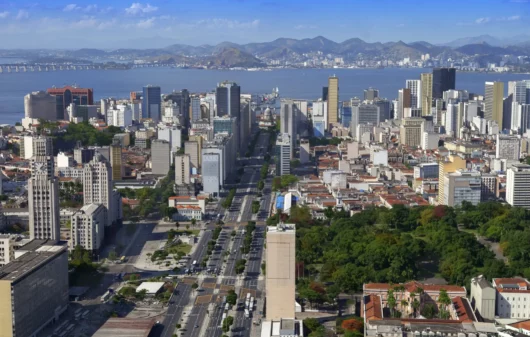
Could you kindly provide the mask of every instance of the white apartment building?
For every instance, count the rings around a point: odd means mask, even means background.
[[[514,136],[502,135],[498,134],[496,144],[496,158],[502,159],[515,160],[520,160],[521,144],[521,140],[519,136]]]
[[[9,263],[15,259],[14,248],[14,244],[16,240],[16,235],[0,234],[0,267],[5,265]]]
[[[506,195],[506,201],[511,205],[515,207],[522,207],[530,210],[530,165],[522,164],[516,164],[507,170]]]
[[[109,226],[118,219],[115,208],[112,201],[112,172],[109,163],[101,158],[96,154],[92,160],[92,161],[84,165],[82,178],[83,184],[84,205],[95,204],[102,204],[107,210],[107,221],[106,226]]]
[[[106,223],[108,222],[107,217],[108,215],[106,207],[101,204],[86,204],[71,216],[71,238],[69,242],[69,248],[72,249],[79,245],[85,249],[96,254],[102,245],[104,238],[104,231]]]
[[[480,276],[472,278],[470,284],[470,303],[475,312],[476,315],[484,319],[492,320],[495,318],[496,300],[496,290],[491,284],[484,276],[480,275]]]
[[[133,116],[133,111],[129,105],[119,104],[113,109],[108,109],[106,115],[107,125],[112,126],[120,127],[124,128],[132,124]]]
[[[530,318],[530,284],[527,279],[519,278],[494,278],[492,282],[493,287],[496,289],[496,314],[501,318],[506,318],[521,319]]]
[[[291,142],[290,135],[286,133],[283,133],[278,136],[276,143],[276,176],[286,175],[290,174]]]
[[[411,106],[409,107],[414,108],[421,109],[422,105],[421,98],[421,80],[406,80],[406,89],[410,89],[411,101]]]
[[[203,150],[202,157],[202,171],[203,187],[203,191],[212,195],[215,196],[219,195],[222,178],[221,177],[221,167],[222,155],[219,153],[215,153],[211,151]]]

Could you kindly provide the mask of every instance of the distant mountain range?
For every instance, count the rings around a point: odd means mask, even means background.
[[[52,55],[56,57],[86,59],[96,62],[100,59],[114,58],[118,56],[130,59],[142,59],[150,61],[169,62],[198,62],[216,67],[257,67],[264,66],[267,60],[278,59],[301,60],[309,54],[320,52],[348,59],[378,59],[398,60],[408,57],[414,60],[427,53],[434,57],[443,54],[444,58],[476,57],[485,62],[494,61],[503,55],[530,55],[530,36],[526,35],[515,36],[506,40],[485,35],[475,37],[463,38],[439,45],[432,44],[425,41],[406,43],[402,41],[381,43],[377,42],[370,43],[357,38],[352,38],[339,43],[321,36],[303,39],[280,38],[270,42],[239,44],[228,42],[223,42],[216,45],[206,45],[194,46],[182,44],[175,44],[162,48],[140,49],[119,49],[113,50],[89,49],[50,51],[45,51],[47,56]],[[0,50],[0,55],[19,55],[23,52],[33,57],[42,56],[44,51],[40,50],[28,51],[14,51]]]

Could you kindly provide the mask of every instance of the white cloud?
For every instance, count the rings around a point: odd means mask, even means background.
[[[138,22],[136,26],[139,28],[145,29],[148,28],[152,27],[154,25],[155,19],[154,17],[148,19],[142,20],[139,22]]]
[[[7,11],[3,11],[5,12],[0,12],[0,19],[4,19],[8,17],[9,16],[9,12]]]
[[[236,20],[232,20],[215,18],[214,19],[202,20],[198,21],[195,26],[207,28],[222,28],[235,29],[254,28],[258,27],[260,23],[260,20],[256,19],[252,21],[245,22],[241,22]]]
[[[65,12],[69,12],[74,11],[82,8],[80,7],[75,4],[69,4],[65,6],[63,10]]]
[[[475,23],[480,24],[482,24],[490,22],[492,20],[488,17],[482,17],[484,18],[479,18],[475,20]]]
[[[20,20],[29,18],[29,12],[25,10],[19,10],[19,11],[16,17],[17,20]]]
[[[133,3],[131,6],[125,9],[125,12],[130,15],[138,15],[140,14],[153,12],[158,10],[158,7],[152,6],[148,3],[144,5],[140,3]]]
[[[295,26],[294,29],[299,30],[314,29],[319,28],[315,25],[307,25],[302,24]]]
[[[396,27],[401,28],[401,27],[405,27],[405,24],[403,23],[399,23],[401,24],[397,24]]]
[[[517,15],[513,15],[515,16],[511,16],[506,19],[509,21],[516,21],[521,19],[521,16]]]

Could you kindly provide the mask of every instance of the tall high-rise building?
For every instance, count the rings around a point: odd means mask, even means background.
[[[302,164],[306,164],[307,163],[310,161],[310,144],[308,140],[306,139],[302,139],[300,142],[300,161]]]
[[[240,116],[241,120],[239,122],[239,135],[238,139],[239,149],[239,154],[244,155],[247,150],[250,140],[249,138],[251,130],[251,114],[253,111],[250,105],[250,101],[241,103],[241,111]]]
[[[168,141],[162,140],[154,140],[151,145],[151,157],[152,173],[159,175],[167,175],[169,171],[171,162],[170,159],[170,145]]]
[[[364,100],[367,100],[372,101],[376,98],[379,97],[379,90],[378,90],[374,88],[369,88],[364,90]]]
[[[202,169],[203,189],[204,192],[209,193],[215,196],[219,195],[221,184],[222,186],[222,179],[223,181],[221,169],[222,165],[222,156],[220,152],[207,151],[210,149],[204,149],[202,155],[202,159],[203,165]]]
[[[240,108],[240,97],[241,87],[234,82],[230,82],[226,81],[225,82],[219,83],[216,89],[216,94],[217,116],[223,116],[227,115],[233,117],[237,117],[239,120]]]
[[[31,177],[28,182],[28,186],[29,226],[31,239],[45,239],[60,240],[60,235],[59,197],[58,188],[58,180],[54,175],[55,169],[51,137],[35,137],[33,140],[33,156],[31,160]]]
[[[520,81],[512,81],[508,82],[508,95],[513,95],[513,102],[524,104],[530,104],[530,80],[522,80]]]
[[[444,181],[443,177],[449,173],[455,172],[460,169],[466,169],[466,161],[458,156],[454,155],[449,156],[447,161],[441,161],[439,164],[439,175],[438,173],[439,180],[438,199],[438,203],[443,205],[445,201],[445,188]]]
[[[295,150],[294,146],[296,142],[297,136],[297,123],[298,107],[295,105],[293,100],[287,99],[281,99],[280,120],[280,133],[290,135],[289,140],[291,144],[290,148],[291,158],[293,158]]]
[[[485,119],[494,121],[499,125],[499,130],[503,130],[503,106],[504,84],[503,82],[485,82],[485,104],[484,117]]]
[[[143,86],[142,105],[142,117],[152,119],[156,124],[162,119],[161,112],[161,87],[149,85],[144,87]]]
[[[69,302],[68,293],[69,289],[68,274],[68,254],[66,246],[48,241],[33,241],[17,251],[21,256],[3,267],[0,273],[0,337],[20,337],[37,336],[50,323],[58,320],[60,315],[67,310]]]
[[[291,147],[290,135],[286,133],[280,133],[276,141],[276,152],[275,150],[276,157],[275,162],[276,160],[276,175],[279,176],[286,175],[290,174],[290,163],[291,157],[290,155],[291,151],[290,147]]]
[[[341,125],[349,129],[351,121],[352,117],[352,112],[351,101],[344,101],[343,103],[342,101],[341,114]]]
[[[391,118],[391,102],[386,99],[376,98],[373,103],[377,106],[379,107],[379,120],[380,122],[384,122],[386,120],[390,120]]]
[[[98,154],[88,163],[83,166],[83,175],[82,179],[83,185],[83,201],[85,205],[92,204],[101,204],[107,209],[107,220],[104,226],[109,226],[118,219],[115,213],[115,208],[112,202],[112,171],[111,166],[102,156]]]
[[[410,89],[411,107],[411,108],[420,109],[422,108],[421,104],[422,104],[421,96],[422,90],[422,84],[421,80],[407,80],[406,83],[406,89]]]
[[[430,73],[423,73],[420,75],[421,87],[421,98],[422,116],[431,115],[431,111],[433,96],[433,75]]]
[[[68,106],[72,103],[79,105],[93,105],[93,89],[87,88],[80,88],[73,86],[66,86],[62,88],[51,88],[47,89],[47,92],[52,95],[56,97],[56,118],[61,120],[65,118],[65,112]]]
[[[80,246],[93,254],[97,254],[103,243],[106,223],[108,223],[108,212],[106,207],[101,204],[85,204],[82,208],[75,212],[71,217],[71,238],[68,245],[72,251],[76,246]]]
[[[191,168],[196,170],[194,171],[196,171],[200,169],[200,160],[199,158],[201,151],[199,144],[197,141],[186,141],[184,146],[185,152],[185,154],[189,155],[190,157]]]
[[[112,181],[121,181],[124,174],[123,156],[122,152],[122,148],[120,144],[115,142],[109,146],[109,153],[110,161],[112,172]]]
[[[456,70],[453,68],[434,68],[433,71],[433,86],[432,93],[434,99],[439,98],[443,98],[443,92],[456,88]]]
[[[403,88],[398,91],[398,104],[396,112],[395,110],[394,119],[395,119],[399,120],[405,118],[405,109],[410,108],[411,108],[411,90],[407,88]]]
[[[408,146],[415,147],[420,147],[422,143],[424,128],[425,120],[422,118],[403,118],[402,121],[400,131],[401,144]]]
[[[328,95],[329,89],[327,86],[322,88],[322,101],[327,101],[328,99]]]
[[[201,106],[200,98],[198,97],[191,97],[191,121],[194,122],[200,119],[201,119],[201,113],[200,104]]]
[[[56,97],[44,91],[38,91],[27,94],[24,98],[24,103],[25,117],[27,118],[42,119],[52,121],[57,120]]]
[[[328,118],[327,125],[329,129],[332,123],[338,123],[338,119],[339,97],[339,79],[335,76],[331,76],[328,80],[328,95],[327,99],[328,105]]]
[[[327,108],[327,102],[323,101],[317,101],[312,103],[312,113],[313,135],[316,137],[324,137],[327,127],[327,117],[328,113]],[[280,121],[281,124],[281,118]]]
[[[275,227],[268,227],[266,241],[267,246],[266,255],[267,272],[265,277],[266,279],[266,301],[267,305],[266,316],[266,320],[271,320],[295,319],[295,271],[296,267],[295,262],[296,231],[294,225],[284,224],[280,224]]]
[[[356,105],[352,104],[352,117],[350,127],[352,131],[352,135],[354,139],[361,136],[356,134],[356,129],[358,125],[370,124],[377,125],[380,121],[380,109],[378,105],[372,104],[364,104]]]
[[[188,89],[183,89],[180,91],[174,91],[171,93],[164,96],[164,100],[167,105],[170,101],[178,106],[178,111],[180,111],[181,121],[181,126],[183,126],[183,132],[186,133],[191,124],[189,116],[190,104],[190,98]],[[168,109],[175,111],[175,108]],[[144,113],[144,118],[146,118],[145,115]]]
[[[506,196],[506,200],[511,206],[516,207],[522,207],[530,210],[530,165],[522,164],[516,164],[507,170]]]
[[[191,170],[191,164],[190,156],[186,154],[180,155],[175,156],[175,184],[179,185],[190,184],[191,182],[190,176]]]

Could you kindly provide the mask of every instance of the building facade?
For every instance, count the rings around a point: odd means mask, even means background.
[[[143,87],[142,104],[142,117],[152,119],[156,123],[161,120],[161,88],[158,86],[153,86],[150,85]]]
[[[3,267],[0,273],[0,337],[22,337],[35,336],[48,324],[59,319],[59,316],[68,308],[68,255],[66,246],[50,244],[44,241],[37,240],[28,244],[32,249],[24,247],[18,250],[28,250],[25,254]]]
[[[52,95],[56,97],[56,119],[60,120],[65,119],[65,114],[66,110],[71,103],[78,105],[93,105],[93,89],[87,88],[80,88],[72,86],[66,86],[62,88],[51,88],[47,89],[47,92]]]
[[[434,68],[433,71],[433,88],[432,90],[434,99],[443,98],[443,94],[445,91],[455,89],[456,85],[456,69],[452,68]]]
[[[462,170],[459,170],[453,173],[447,173],[444,177],[444,200],[443,204],[452,207],[457,206],[461,206],[463,201],[466,201],[476,206],[481,200],[481,177],[479,172],[466,171]]]
[[[71,237],[69,243],[71,251],[77,246],[79,246],[97,255],[103,243],[104,237],[105,227],[108,222],[107,216],[108,216],[107,208],[101,204],[85,204],[82,208],[75,212],[71,217]]]
[[[498,124],[499,130],[503,130],[503,108],[504,86],[504,82],[486,82],[485,87],[485,99],[484,119],[494,121]]]
[[[511,206],[516,207],[522,207],[530,210],[530,165],[522,164],[516,164],[507,170],[506,193],[506,200]]]
[[[276,152],[275,150],[276,158],[276,176],[286,175],[290,174],[290,162],[291,158],[290,153],[290,145],[291,147],[290,135],[286,133],[283,133],[278,135],[276,142]]]
[[[27,94],[24,98],[24,109],[26,118],[38,119],[42,119],[52,121],[57,120],[56,97],[44,91],[38,91]]]
[[[327,104],[328,118],[327,123],[327,127],[330,128],[330,123],[338,123],[339,93],[339,80],[337,76],[332,76],[328,78]]]
[[[112,201],[112,170],[109,163],[97,154],[92,161],[84,165],[83,170],[83,201],[84,205],[95,204],[102,204],[107,210],[105,226],[110,226],[119,218],[116,211],[118,205],[114,205]]]
[[[170,143],[164,140],[154,140],[151,145],[151,159],[152,173],[159,175],[167,175],[169,171],[171,163],[170,158]]]
[[[190,184],[191,182],[190,176],[191,170],[191,160],[189,155],[185,154],[183,155],[179,155],[175,156],[175,184],[179,185]]]

